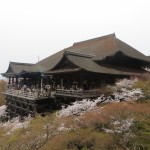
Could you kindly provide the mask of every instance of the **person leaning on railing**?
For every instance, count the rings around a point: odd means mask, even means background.
[[[51,95],[52,88],[51,85],[46,85],[45,87],[46,95],[49,96]]]

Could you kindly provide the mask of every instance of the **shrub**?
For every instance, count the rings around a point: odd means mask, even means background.
[[[5,101],[4,103],[4,96],[1,92],[4,92],[6,83],[6,81],[2,80],[0,80],[0,102],[0,106],[4,105]]]
[[[142,102],[142,99],[145,100],[146,100],[150,99],[150,75],[148,74],[144,74],[146,75],[141,76],[139,80],[136,82],[135,87],[138,88],[142,89],[142,90],[144,93],[145,98],[143,98],[141,99]]]
[[[105,105],[103,108],[99,108],[97,111],[85,113],[81,118],[79,124],[81,128],[92,128],[96,131],[99,132],[103,132],[109,134],[113,137],[113,145],[117,145],[123,149],[127,148],[131,149],[135,147],[138,149],[142,146],[144,140],[145,143],[146,141],[143,135],[143,134],[148,138],[149,138],[150,132],[149,124],[150,120],[150,103],[144,103],[142,104],[122,102],[123,103],[113,103]],[[147,132],[147,135],[144,134],[144,132]],[[146,147],[147,146],[143,146],[145,149]]]

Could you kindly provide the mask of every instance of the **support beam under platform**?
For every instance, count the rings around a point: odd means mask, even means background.
[[[5,98],[7,107],[7,112],[10,117],[23,116],[28,116],[30,113],[33,117],[36,113],[40,113],[46,110],[49,110],[50,112],[50,104],[52,100],[52,98],[39,99],[35,99],[35,100],[24,97],[22,97],[10,94],[5,94]]]

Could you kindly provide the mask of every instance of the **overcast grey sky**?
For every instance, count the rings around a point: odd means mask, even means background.
[[[60,50],[70,46],[75,42],[81,41],[109,34],[115,32],[117,37],[132,46],[146,55],[150,55],[150,0],[0,0],[0,72],[6,72],[9,62],[10,61],[32,63],[37,63],[39,55],[40,60]]]

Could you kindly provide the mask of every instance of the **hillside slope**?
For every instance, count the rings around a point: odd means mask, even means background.
[[[47,114],[43,116],[38,115],[34,118],[29,117],[25,119],[25,122],[19,122],[19,118],[13,118],[15,119],[5,123],[0,123],[0,149],[5,150],[5,149],[14,150],[33,150],[37,149],[42,150],[122,150],[129,149],[146,150],[150,149],[150,103],[149,99],[150,89],[150,79],[147,75],[143,77],[139,80],[129,80],[125,79],[117,82],[115,86],[109,86],[104,90],[108,90],[111,94],[106,96],[104,95],[97,99],[93,100],[85,100],[78,102],[73,103],[67,107],[63,107],[62,110],[56,112],[52,114]],[[110,91],[112,89],[112,94]]]

